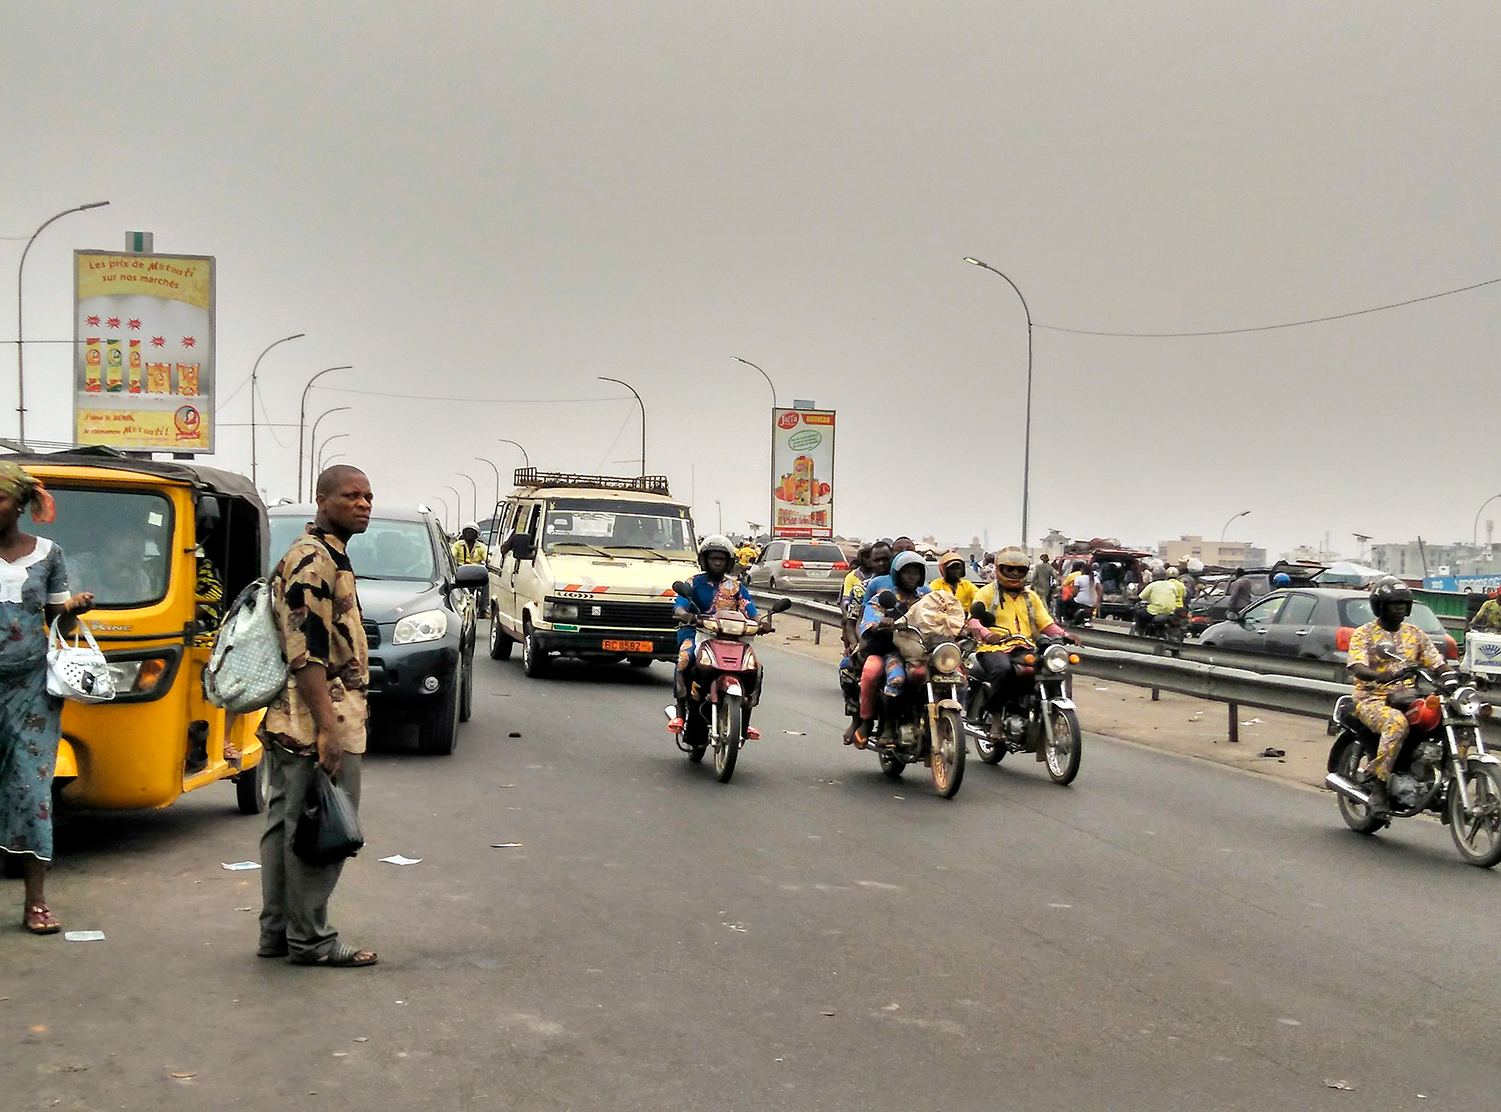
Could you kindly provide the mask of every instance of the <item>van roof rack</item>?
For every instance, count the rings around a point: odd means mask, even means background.
[[[637,477],[627,477],[545,472],[529,467],[514,470],[514,482],[519,487],[553,487],[601,489],[656,494],[670,497],[668,478],[664,475],[645,475]]]

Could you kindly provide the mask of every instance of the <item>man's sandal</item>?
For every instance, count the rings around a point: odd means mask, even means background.
[[[62,928],[62,924],[45,903],[27,906],[23,914],[23,926],[31,933],[40,935],[58,933]]]
[[[369,966],[377,963],[378,957],[375,952],[360,950],[353,946],[337,942],[327,953],[313,958],[289,957],[288,961],[293,964],[312,966],[324,966],[341,968]]]

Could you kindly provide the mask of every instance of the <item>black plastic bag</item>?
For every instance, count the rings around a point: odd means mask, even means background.
[[[326,866],[356,855],[365,843],[354,803],[347,793],[334,782],[320,765],[314,771],[293,838],[293,849],[298,858],[312,866]]]

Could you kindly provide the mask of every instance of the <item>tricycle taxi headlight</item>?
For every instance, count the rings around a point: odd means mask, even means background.
[[[1043,666],[1048,672],[1060,673],[1066,670],[1068,663],[1068,652],[1062,645],[1052,645],[1043,653]]]
[[[167,662],[164,658],[154,657],[146,659],[126,660],[109,660],[107,665],[112,677],[116,692],[124,694],[144,694],[153,690],[167,671]]]
[[[1481,712],[1483,702],[1477,689],[1473,687],[1460,687],[1454,694],[1452,698],[1459,713],[1467,717],[1478,717]]]
[[[960,665],[962,656],[958,646],[952,643],[943,643],[936,647],[930,655],[930,660],[934,670],[938,672],[949,673],[957,671]]]
[[[429,610],[406,616],[396,623],[392,639],[392,645],[428,642],[438,640],[445,636],[448,628],[448,616],[444,610]]]

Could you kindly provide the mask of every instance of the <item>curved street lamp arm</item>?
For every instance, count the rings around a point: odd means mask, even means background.
[[[23,277],[25,262],[32,246],[39,235],[52,223],[68,215],[107,206],[108,200],[80,205],[58,213],[44,221],[28,239],[21,255],[17,273],[17,326],[18,424],[18,441],[25,446],[24,359]]]
[[[1492,501],[1501,498],[1501,494],[1497,494],[1491,496],[1483,502],[1477,510],[1472,533],[1472,546],[1478,547],[1478,524],[1481,514],[1487,505]]]
[[[1248,510],[1239,512],[1231,516],[1226,522],[1222,530],[1220,540],[1223,541],[1230,526],[1235,520],[1248,515],[1251,511]]]
[[[640,474],[645,477],[646,471],[646,417],[644,403],[636,389],[629,384],[621,380],[604,376],[597,376],[600,380],[615,383],[623,386],[630,391],[635,398],[641,411],[641,447]]]
[[[300,499],[303,486],[303,445],[305,440],[306,418],[306,404],[309,392],[317,380],[324,375],[333,371],[348,369],[353,369],[351,365],[335,367],[330,367],[316,373],[311,377],[302,392],[299,413],[298,457],[298,495]]]
[[[497,438],[499,443],[508,444],[517,447],[522,453],[525,467],[530,468],[531,465],[527,451],[519,442],[505,438]]]
[[[748,360],[738,357],[732,357],[733,359],[758,371],[766,381],[772,392],[774,408],[779,408],[776,389],[775,385],[765,370],[758,365]]]
[[[251,437],[252,461],[252,485],[256,485],[257,473],[256,401],[259,364],[272,349],[279,345],[306,336],[302,332],[273,341],[258,355],[253,365],[250,381]]]
[[[1021,528],[1022,532],[1021,545],[1025,551],[1028,545],[1028,527],[1030,496],[1030,443],[1032,407],[1033,361],[1033,324],[1029,307],[1024,296],[1017,285],[1004,273],[975,257],[965,257],[964,261],[998,275],[1013,289],[1022,304],[1027,324],[1027,381],[1025,415],[1023,489]]]
[[[498,506],[500,502],[500,494],[501,480],[498,466],[492,461],[484,457],[474,457],[477,461],[486,463],[495,472],[495,499],[492,509],[492,514],[494,506]]]

